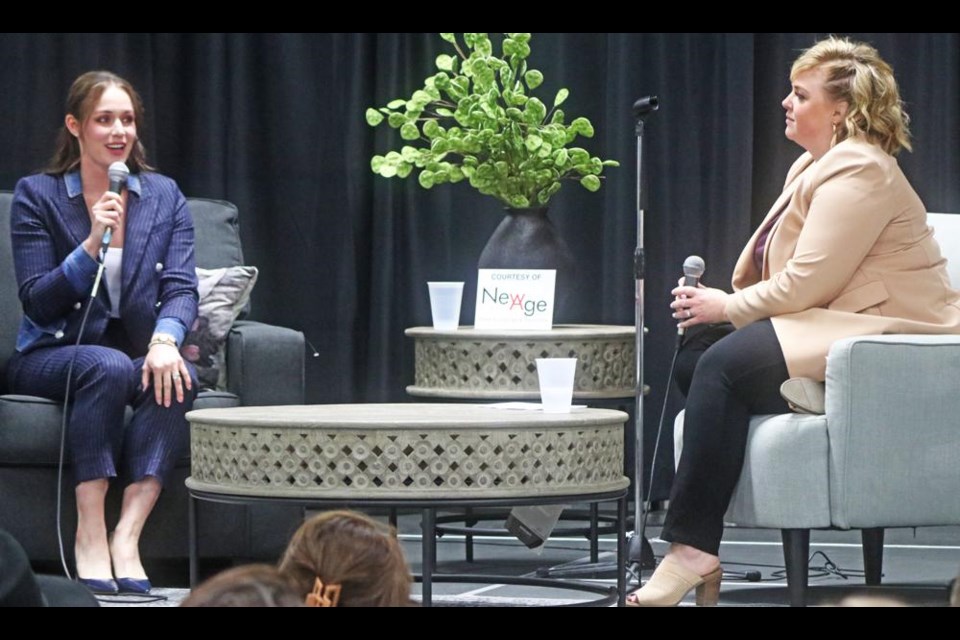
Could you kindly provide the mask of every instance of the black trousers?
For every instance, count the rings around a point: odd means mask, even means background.
[[[789,376],[781,348],[771,322],[763,319],[735,331],[731,324],[709,325],[690,332],[678,355],[675,379],[687,398],[682,453],[670,495],[670,504],[661,534],[662,539],[691,546],[717,556],[723,529],[723,518],[740,475],[744,459],[750,416],[757,414],[789,413],[790,409],[779,393],[779,387]]]

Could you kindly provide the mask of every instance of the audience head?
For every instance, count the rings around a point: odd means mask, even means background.
[[[232,568],[209,579],[193,590],[180,606],[185,607],[295,607],[304,606],[304,600],[291,580],[272,565],[262,564],[252,564]]]
[[[907,603],[894,597],[878,595],[866,593],[860,593],[847,596],[840,600],[836,606],[850,608],[875,608],[880,607],[889,608],[908,607]]]
[[[320,606],[361,607],[378,606],[410,606],[410,589],[412,578],[404,555],[393,529],[362,514],[350,511],[339,510],[319,514],[306,521],[293,536],[280,562],[279,570],[294,581],[302,598]]]

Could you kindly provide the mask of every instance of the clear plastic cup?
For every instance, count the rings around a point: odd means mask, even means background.
[[[542,406],[544,413],[569,413],[571,410],[577,358],[537,358],[536,360]]]
[[[454,330],[458,328],[464,282],[428,282],[432,318],[434,329],[441,330]]]

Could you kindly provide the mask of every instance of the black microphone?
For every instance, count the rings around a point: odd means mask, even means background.
[[[114,193],[120,195],[123,187],[126,182],[130,172],[125,163],[118,161],[111,164],[108,169],[109,186],[108,192]],[[111,241],[113,231],[112,227],[107,227],[103,235],[101,244],[103,252],[105,252]]]
[[[659,100],[657,96],[647,96],[639,99],[634,103],[633,107],[634,117],[641,118],[652,112],[658,110],[659,106]]]
[[[696,255],[691,255],[686,258],[683,264],[683,271],[684,275],[683,282],[683,286],[697,287],[705,270],[705,263],[703,259]],[[677,334],[677,346],[679,347],[685,332],[685,328],[678,327]]]

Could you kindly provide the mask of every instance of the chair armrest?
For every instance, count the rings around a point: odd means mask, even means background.
[[[228,391],[239,396],[243,405],[252,406],[303,404],[305,395],[305,336],[299,331],[252,321],[238,321],[233,325],[228,336],[226,355]]]
[[[831,518],[834,525],[845,528],[960,524],[960,395],[956,378],[960,367],[960,335],[885,335],[850,338],[837,341],[831,348],[827,362],[826,406],[830,457]]]

